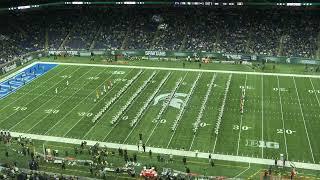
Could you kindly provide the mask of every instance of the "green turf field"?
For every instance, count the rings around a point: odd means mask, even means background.
[[[195,71],[176,71],[152,69],[140,69],[116,67],[100,67],[73,65],[59,65],[44,75],[38,78],[12,94],[0,100],[0,129],[18,132],[91,140],[130,144],[138,144],[140,132],[143,136],[143,141],[147,146],[215,153],[264,158],[269,159],[279,158],[280,153],[284,154],[289,160],[302,162],[319,163],[320,159],[320,145],[317,132],[320,126],[318,120],[320,116],[320,81],[316,78],[286,76],[252,75],[241,73],[237,74],[219,73]],[[107,107],[95,123],[91,122],[100,111]],[[112,98],[113,102],[106,106]],[[243,114],[239,111],[243,106]],[[106,90],[104,94],[104,85]]]

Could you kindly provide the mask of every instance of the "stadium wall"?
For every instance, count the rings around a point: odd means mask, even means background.
[[[307,64],[320,65],[320,60],[303,58],[299,57],[286,57],[282,56],[274,57],[276,56],[254,55],[243,54],[221,53],[214,52],[192,51],[165,51],[143,50],[94,50],[90,51],[86,50],[71,50],[69,51],[49,51],[48,53],[49,55],[60,54],[65,54],[81,56],[90,56],[92,52],[95,55],[113,56],[134,57],[140,57],[145,59],[154,60],[159,60],[167,58],[176,58],[177,60],[180,58],[187,58],[188,56],[194,58],[194,57],[216,59],[230,60],[255,61],[262,61],[274,63],[293,64]]]

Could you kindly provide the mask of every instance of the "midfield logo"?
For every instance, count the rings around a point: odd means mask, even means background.
[[[183,102],[185,101],[180,98],[184,98],[188,95],[185,93],[175,93],[173,98],[171,100],[169,106],[179,109],[181,108],[182,103],[185,103]],[[156,97],[154,101],[153,105],[157,105],[160,101],[163,101],[169,98],[170,98],[170,93],[165,93],[167,94],[162,94]]]

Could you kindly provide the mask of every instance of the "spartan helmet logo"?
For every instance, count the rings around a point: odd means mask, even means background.
[[[169,106],[179,109],[181,108],[181,104],[185,102],[184,101],[178,98],[181,97],[185,98],[188,95],[184,93],[175,93],[173,98],[171,100],[169,104]],[[162,101],[167,99],[168,97],[169,99],[170,93],[165,93],[167,94],[162,94],[156,97],[154,101],[154,102],[153,106],[154,105],[158,104],[159,101]]]

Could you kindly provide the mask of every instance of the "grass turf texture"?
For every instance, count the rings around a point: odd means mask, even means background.
[[[320,151],[317,132],[319,125],[318,119],[320,115],[318,108],[320,107],[319,98],[320,83],[318,79],[253,75],[233,74],[227,97],[218,137],[214,132],[226,85],[229,74],[217,73],[201,122],[206,125],[199,128],[195,136],[192,131],[193,125],[197,117],[209,83],[212,79],[214,73],[202,73],[200,78],[197,82],[183,113],[175,132],[171,132],[171,127],[181,109],[169,106],[161,116],[161,121],[153,121],[162,107],[163,100],[154,105],[153,101],[143,113],[134,129],[128,125],[146,101],[156,89],[161,81],[170,71],[145,70],[103,115],[94,126],[91,121],[94,115],[101,109],[102,105],[117,93],[129,79],[138,73],[139,69],[76,66],[60,65],[4,99],[0,100],[0,128],[12,131],[102,141],[133,144],[138,144],[139,133],[143,133],[143,140],[149,139],[146,145],[150,146],[177,149],[196,150],[216,153],[265,158],[278,158],[280,153],[287,155],[289,160],[319,163],[320,159]],[[171,92],[179,78],[183,78],[182,83],[175,92],[188,94],[199,72],[190,72],[172,71],[168,79],[159,90],[156,96]],[[132,102],[129,107],[119,118],[119,122],[115,127],[110,124],[112,118],[154,71],[157,73],[143,90]],[[93,102],[97,92],[102,92],[103,84],[109,84],[110,79],[113,83],[112,88],[99,98],[98,102]],[[272,142],[279,143],[279,148],[257,147],[257,141]],[[246,91],[243,117],[240,113],[240,103],[242,88]],[[177,97],[183,101],[187,97]],[[70,85],[65,85],[68,80]],[[57,87],[58,93],[54,94]]]

